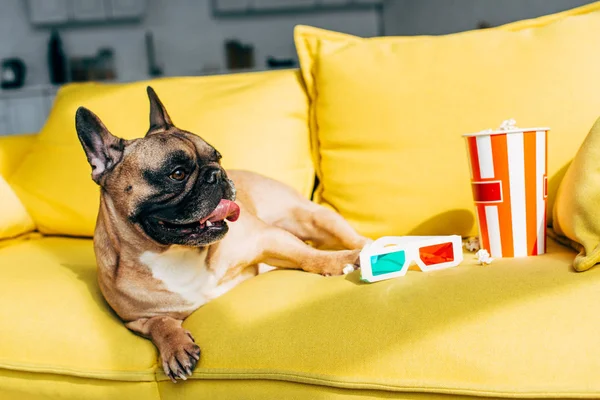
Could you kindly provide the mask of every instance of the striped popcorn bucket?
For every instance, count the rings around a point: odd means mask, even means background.
[[[464,135],[467,145],[471,175],[472,190],[480,236],[480,247],[489,251],[491,257],[518,257],[544,254],[546,250],[547,156],[547,136],[548,128],[532,128],[522,129],[509,127],[504,129]]]

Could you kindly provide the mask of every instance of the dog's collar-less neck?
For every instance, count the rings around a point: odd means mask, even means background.
[[[104,226],[112,246],[117,251],[122,253],[124,251],[137,253],[149,250],[160,252],[167,250],[170,246],[161,245],[157,243],[139,229],[136,224],[123,223],[122,221],[127,219],[118,215],[118,212],[111,197],[105,192],[100,201],[100,212],[104,214],[105,220]]]

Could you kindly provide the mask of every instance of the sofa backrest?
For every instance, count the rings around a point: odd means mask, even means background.
[[[42,233],[89,237],[93,235],[99,202],[99,189],[91,179],[91,170],[76,134],[74,121],[76,109],[81,105],[96,113],[112,133],[123,138],[130,139],[143,136],[149,128],[149,105],[145,86],[152,85],[178,127],[200,135],[222,153],[224,167],[252,170],[287,183],[307,197],[311,194],[314,181],[314,172],[310,156],[308,128],[308,101],[297,69],[203,77],[179,77],[120,84],[82,83],[66,85],[60,89],[47,121],[27,154],[11,176],[9,181]]]

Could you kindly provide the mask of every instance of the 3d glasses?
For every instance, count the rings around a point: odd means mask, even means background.
[[[397,277],[405,275],[411,265],[416,264],[422,272],[427,272],[456,266],[463,261],[462,240],[460,236],[452,235],[450,236],[388,236],[380,238],[365,246],[360,254],[361,270],[361,280],[368,282],[374,282]]]

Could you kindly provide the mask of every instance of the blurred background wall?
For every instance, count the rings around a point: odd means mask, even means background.
[[[280,59],[295,58],[292,32],[294,25],[302,23],[346,32],[361,36],[376,36],[379,28],[378,12],[373,8],[309,12],[295,12],[269,13],[261,15],[214,17],[210,0],[147,0],[143,16],[138,20],[111,22],[93,22],[50,26],[33,25],[29,20],[27,0],[1,0],[0,5],[0,59],[11,57],[21,58],[27,66],[27,84],[48,83],[47,50],[50,29],[55,27],[59,30],[64,52],[70,56],[93,56],[101,47],[114,49],[114,60],[117,78],[126,81],[148,78],[145,38],[146,32],[151,32],[154,38],[156,61],[166,75],[191,75],[205,73],[222,72],[226,71],[224,40],[237,39],[254,47],[255,69],[265,68],[265,58],[271,56]],[[51,2],[56,0],[41,0]],[[84,2],[89,0],[74,0]]]
[[[589,0],[390,0],[385,2],[384,23],[386,35],[435,35],[452,33],[472,29],[482,22],[495,26],[523,19],[532,18],[565,10],[593,2]]]
[[[298,67],[293,38],[293,27],[299,23],[365,37],[385,35],[436,35],[498,25],[517,20],[556,12],[592,2],[588,0],[0,0],[0,134],[36,132],[43,126],[60,84],[75,81],[98,81],[125,82],[164,76],[221,74],[235,72]]]
[[[104,0],[1,0],[0,5],[0,60],[11,57],[21,58],[27,67],[26,83],[32,85],[49,82],[47,60],[49,34],[52,28],[58,29],[65,54],[70,57],[94,56],[100,48],[112,48],[116,79],[126,81],[148,78],[148,65],[145,36],[148,31],[153,37],[156,62],[165,75],[187,75],[228,72],[224,42],[229,39],[236,39],[253,47],[254,66],[250,69],[265,69],[267,56],[279,60],[296,59],[292,36],[293,25],[304,24],[350,33],[357,36],[443,34],[476,28],[480,22],[496,25],[524,18],[529,18],[566,9],[590,2],[585,0],[370,0],[357,1],[331,0],[322,3],[340,6],[311,10],[294,4],[319,3],[323,0],[269,0],[273,5],[269,12],[245,15],[241,13],[219,16],[214,15],[215,0],[120,0],[126,5],[142,4],[142,14],[131,20],[102,21],[101,17],[94,17],[94,8]],[[83,14],[88,10],[87,18],[75,23],[32,23],[31,11],[36,3],[47,3],[40,11],[51,15],[61,12],[61,4],[79,3]],[[253,0],[224,0],[224,5],[239,3],[252,3]]]

